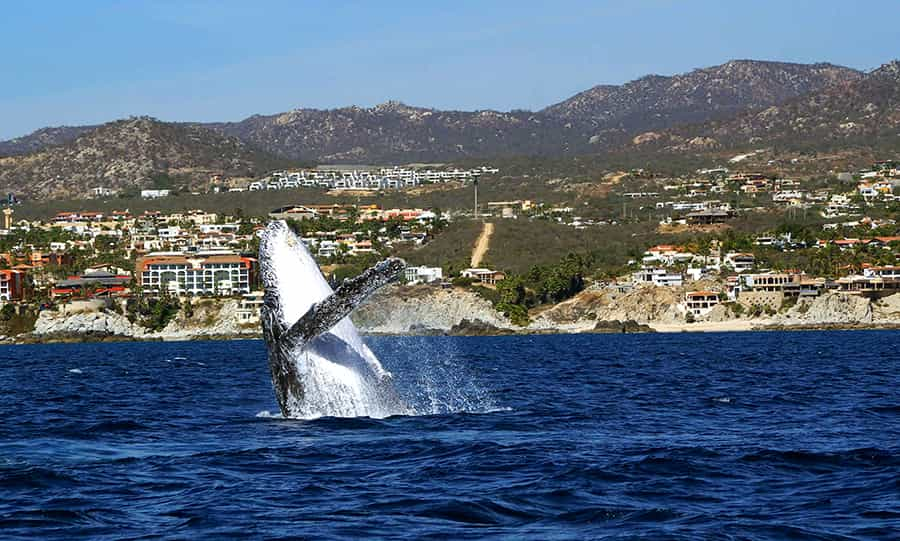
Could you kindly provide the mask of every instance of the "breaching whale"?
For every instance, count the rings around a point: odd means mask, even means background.
[[[306,418],[324,416],[352,417],[359,416],[381,417],[408,412],[395,391],[391,376],[361,339],[348,314],[368,296],[404,270],[403,260],[391,258],[381,262],[332,290],[309,251],[284,221],[272,221],[261,234],[259,252],[260,272],[265,291],[260,315],[273,385],[282,416]]]

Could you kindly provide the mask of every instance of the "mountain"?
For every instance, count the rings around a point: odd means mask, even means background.
[[[638,135],[633,142],[640,146],[652,146],[674,150],[693,140],[704,140],[715,146],[735,147],[769,144],[785,147],[807,148],[812,147],[822,148],[853,145],[869,146],[896,142],[900,133],[900,61],[892,61],[871,72],[830,85],[818,92],[810,93],[762,109],[742,112],[730,118],[677,127],[662,133]]]
[[[736,112],[779,104],[796,97],[818,91],[832,85],[858,80],[863,73],[852,69],[825,63],[807,65],[803,64],[746,60],[735,60],[724,64],[669,77],[650,75],[620,86],[600,85],[543,110],[544,114],[576,121],[584,121],[605,129],[620,129],[631,133],[665,128],[678,124],[700,122],[732,115]]]
[[[342,163],[403,163],[514,156],[560,157],[620,150],[702,151],[757,143],[761,141],[842,144],[895,140],[898,122],[898,62],[893,62],[868,74],[834,65],[738,60],[673,76],[650,75],[622,85],[600,85],[540,111],[449,111],[409,106],[394,100],[371,108],[349,107],[328,110],[298,109],[275,115],[257,115],[238,122],[199,124],[170,124],[147,118],[135,118],[92,127],[49,128],[0,144],[0,183],[18,193],[40,198],[83,195],[92,186],[127,189],[173,182],[179,185],[196,186],[212,172],[244,177],[283,165],[282,159]]]
[[[330,110],[300,109],[277,115],[251,117],[241,122],[213,124],[208,127],[239,138],[275,154],[295,159],[309,159],[330,162],[415,162],[504,155],[553,155],[583,153],[602,150],[620,145],[637,133],[664,128],[687,122],[700,122],[732,115],[737,112],[776,105],[795,97],[859,79],[863,75],[858,71],[829,64],[799,64],[741,60],[672,77],[652,75],[619,86],[601,85],[538,112],[448,111],[411,107],[394,101],[371,108],[352,107]]]
[[[416,162],[516,154],[564,153],[584,144],[585,137],[567,121],[528,111],[499,112],[488,110],[469,112],[410,107],[395,100],[369,108],[351,107],[329,110],[299,109],[271,116],[254,116],[240,122],[205,125],[287,158],[347,163],[382,162]]]
[[[96,128],[96,126],[64,126],[43,128],[25,136],[5,141],[0,141],[0,157],[4,157],[25,154],[38,151],[48,147],[55,146],[70,142],[85,133]]]
[[[222,173],[232,176],[252,176],[278,165],[280,161],[237,140],[198,126],[168,123],[145,117],[140,117],[108,123],[86,132],[68,143],[50,147],[32,154],[0,158],[0,185],[16,194],[37,199],[72,197],[84,197],[91,188],[104,187],[116,190],[134,190],[153,186],[192,187],[206,182],[211,174]]]

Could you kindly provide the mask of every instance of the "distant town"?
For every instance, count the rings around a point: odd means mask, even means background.
[[[257,273],[257,235],[269,218],[289,221],[334,283],[376,260],[404,249],[414,251],[430,243],[456,222],[501,223],[506,220],[552,223],[580,230],[611,231],[629,220],[628,209],[658,217],[658,238],[690,233],[690,242],[644,245],[639,255],[621,263],[615,276],[594,277],[593,285],[621,292],[648,287],[678,289],[678,308],[688,323],[702,320],[721,305],[735,315],[762,316],[830,292],[875,298],[900,291],[900,268],[896,261],[900,238],[893,215],[900,187],[900,161],[883,160],[862,171],[835,174],[838,184],[733,170],[743,157],[728,166],[702,169],[680,178],[663,177],[642,169],[618,173],[611,192],[625,203],[622,216],[586,217],[575,207],[523,199],[475,201],[472,209],[382,208],[375,204],[293,204],[270,209],[268,216],[247,216],[199,210],[176,212],[146,211],[134,215],[126,209],[110,211],[62,211],[48,220],[16,220],[16,196],[8,196],[0,232],[0,300],[7,318],[30,311],[118,310],[136,319],[150,317],[154,306],[169,299],[238,298],[237,318],[248,325],[258,322],[262,298]],[[403,278],[404,283],[500,292],[484,294],[497,308],[523,325],[529,321],[528,311],[549,300],[558,301],[587,287],[592,269],[576,268],[579,284],[564,294],[526,302],[527,294],[509,297],[502,292],[522,286],[526,292],[541,290],[541,285],[502,268],[486,267],[474,254],[468,267],[449,266],[440,260],[409,266]],[[333,190],[388,190],[459,180],[470,183],[499,169],[485,166],[477,169],[440,171],[403,168],[276,171],[260,180],[226,190],[287,190],[304,186]],[[739,217],[773,212],[816,214],[822,222],[817,231],[777,227],[737,240],[727,225]],[[165,190],[143,190],[143,198],[166,197]],[[226,183],[213,177],[210,190],[219,192]],[[757,203],[738,206],[738,197]],[[834,188],[854,183],[852,192]],[[97,188],[96,196],[110,195]]]

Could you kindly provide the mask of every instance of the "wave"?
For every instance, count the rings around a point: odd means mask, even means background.
[[[27,465],[23,467],[19,465],[2,465],[0,469],[0,488],[11,489],[40,489],[70,487],[79,484],[79,480],[74,476],[49,468]]]
[[[804,467],[819,466],[831,468],[842,468],[850,466],[861,467],[887,467],[900,465],[900,456],[889,451],[877,448],[859,448],[842,451],[830,452],[820,452],[801,450],[788,450],[764,449],[742,456],[740,460],[746,462],[761,462]]]
[[[148,429],[148,426],[136,421],[130,420],[120,420],[116,421],[103,421],[88,426],[83,429],[83,433],[95,434],[121,432],[128,432]]]

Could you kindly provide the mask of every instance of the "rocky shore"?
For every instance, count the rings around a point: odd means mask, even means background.
[[[773,315],[752,318],[725,305],[718,305],[706,316],[689,323],[678,306],[683,293],[673,288],[643,287],[622,291],[612,288],[591,287],[569,300],[533,313],[531,323],[525,327],[516,326],[494,309],[491,303],[468,289],[456,288],[444,289],[422,286],[391,286],[379,292],[356,310],[352,317],[363,333],[375,335],[467,335],[474,336],[516,334],[670,332],[711,332],[718,331],[900,328],[900,294],[873,300],[834,292],[800,302]],[[181,312],[161,330],[150,331],[115,310],[102,307],[69,312],[45,311],[40,313],[31,332],[5,338],[6,343],[141,340],[163,341],[213,339],[257,338],[261,335],[258,323],[241,323],[237,317],[237,300],[205,299],[195,304],[190,318]]]

